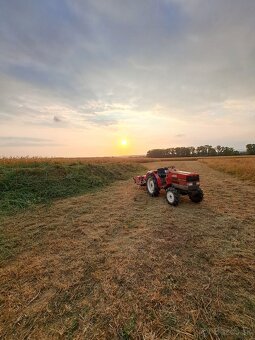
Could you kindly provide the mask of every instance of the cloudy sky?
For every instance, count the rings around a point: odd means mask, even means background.
[[[143,154],[150,148],[209,144],[213,145],[222,144],[244,150],[246,144],[255,141],[255,0],[72,0],[0,0],[0,156],[30,155],[47,156],[96,156],[130,154]],[[120,144],[125,139],[128,145]]]

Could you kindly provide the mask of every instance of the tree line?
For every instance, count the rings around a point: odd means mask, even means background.
[[[169,158],[180,157],[211,156],[230,156],[244,154],[244,152],[240,152],[231,147],[217,145],[215,148],[210,145],[202,145],[204,146],[192,147],[194,146],[186,147],[178,147],[162,149],[152,149],[147,152],[147,157],[154,158]],[[246,144],[246,154],[255,155],[255,144]]]

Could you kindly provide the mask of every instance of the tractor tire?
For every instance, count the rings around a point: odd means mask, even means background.
[[[195,203],[200,203],[203,199],[203,195],[204,197],[202,189],[199,188],[199,189],[193,192],[189,193],[189,197],[191,201]]]
[[[168,203],[169,204],[175,206],[177,206],[178,205],[180,200],[180,196],[179,192],[175,188],[171,187],[167,189],[166,190],[166,199]]]
[[[157,181],[154,175],[149,175],[147,179],[146,184],[147,190],[150,196],[155,197],[159,195],[160,189],[158,185]]]

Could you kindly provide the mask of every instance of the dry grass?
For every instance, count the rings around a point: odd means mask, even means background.
[[[44,157],[46,158],[40,157],[12,157],[6,158],[4,157],[0,158],[0,166],[3,165],[12,167],[22,165],[22,166],[27,164],[29,167],[39,165],[43,163],[46,164],[85,164],[90,163],[94,164],[117,163],[146,163],[166,161],[184,161],[188,159],[186,157],[170,159],[158,158],[149,158],[141,156],[128,156],[126,157],[84,157],[68,158],[54,157],[50,158]],[[195,157],[188,160],[195,161],[199,158]]]
[[[84,157],[68,158],[54,157],[50,158],[34,157],[11,157],[9,158],[0,158],[0,165],[13,166],[19,166],[20,164],[24,165],[27,164],[28,166],[40,164],[44,163],[45,164],[85,164],[90,163],[94,164],[117,163],[142,163],[151,162],[152,160],[145,157]]]
[[[254,339],[255,335],[255,254],[254,250],[255,238],[254,232],[255,216],[254,188],[238,180],[234,183],[230,176],[216,171],[199,162],[174,162],[178,168],[199,171],[206,198],[201,205],[195,205],[185,198],[178,208],[169,207],[163,194],[157,198],[150,198],[143,188],[135,187],[131,180],[116,183],[96,193],[58,201],[51,208],[39,207],[33,212],[22,213],[15,217],[6,218],[0,227],[12,256],[9,260],[4,261],[0,270],[0,294],[1,298],[0,333],[4,339],[151,339]],[[159,166],[148,163],[147,168]]]
[[[233,175],[242,179],[250,181],[254,183],[255,183],[255,158],[254,156],[252,157],[248,157],[242,158],[244,157],[228,158],[224,158],[202,159],[201,161],[214,169]]]
[[[43,163],[54,164],[68,164],[77,163],[84,164],[91,163],[95,164],[102,163],[131,163],[129,162],[142,163],[147,159],[144,157],[79,157],[73,158],[51,157],[52,158],[44,157],[7,157],[9,158],[2,157],[0,160],[0,165],[8,165],[12,166],[22,164],[27,164],[31,167],[31,164],[39,164]]]
[[[68,164],[77,163],[84,164],[91,163],[95,164],[100,163],[145,163],[160,162],[167,161],[165,162],[186,161],[209,160],[243,160],[254,159],[254,156],[220,156],[220,158],[214,157],[189,157],[161,158],[148,158],[144,156],[137,156],[115,157],[76,157],[72,158],[62,157],[0,157],[0,165],[8,165],[13,166],[21,164],[27,164],[31,167],[31,164],[39,164],[43,163],[56,164]]]

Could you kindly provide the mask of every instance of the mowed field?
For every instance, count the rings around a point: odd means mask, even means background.
[[[56,200],[50,205],[37,205],[32,208],[1,219],[1,229],[2,241],[11,255],[2,259],[0,273],[0,336],[7,339],[255,339],[255,183],[212,168],[213,164],[187,160],[182,161],[170,160],[166,161],[143,163],[148,169],[171,165],[181,169],[199,172],[205,197],[201,204],[194,204],[184,197],[177,208],[168,205],[163,192],[158,198],[152,198],[146,193],[146,189],[135,186],[132,179],[122,180],[83,195]]]

